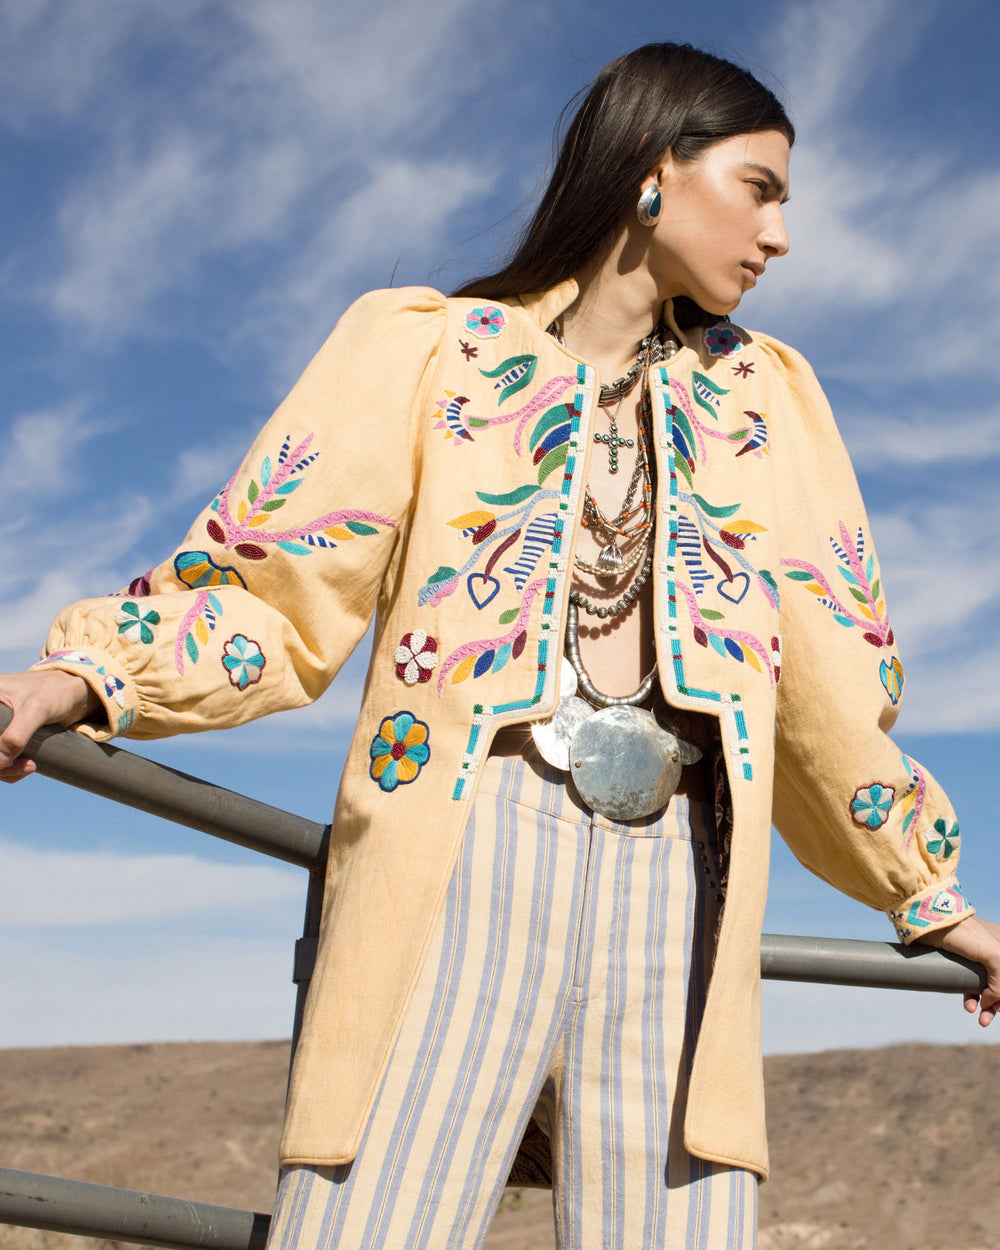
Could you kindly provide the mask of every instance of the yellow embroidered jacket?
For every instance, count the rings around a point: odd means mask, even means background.
[[[282,1149],[283,1160],[327,1165],[352,1159],[448,883],[482,761],[498,727],[550,716],[557,701],[565,615],[595,413],[594,372],[544,331],[576,294],[574,283],[505,305],[417,288],[372,293],[354,304],[260,435],[237,473],[200,516],[177,552],[124,593],[71,606],[54,623],[43,662],[85,676],[103,700],[111,728],[84,731],[146,738],[230,725],[319,698],[375,616],[375,639],[362,710],[336,801],[320,947],[292,1079]],[[759,1016],[759,952],[772,818],[802,862],[832,885],[891,916],[903,941],[971,911],[954,878],[959,828],[945,796],[930,775],[886,738],[902,692],[903,675],[856,480],[819,385],[802,357],[772,339],[725,324],[676,335],[678,354],[650,369],[658,489],[655,543],[655,637],[661,688],[672,703],[719,719],[734,815],[726,904],[689,1091],[685,1142],[695,1155],[767,1173]]]

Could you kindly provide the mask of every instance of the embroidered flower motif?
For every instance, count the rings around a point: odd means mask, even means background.
[[[724,322],[720,322],[706,328],[704,335],[704,341],[710,355],[728,358],[738,354],[744,346],[741,337],[732,326]]]
[[[115,614],[115,620],[118,625],[118,634],[130,643],[139,642],[147,645],[152,643],[156,636],[155,628],[160,622],[160,615],[153,608],[143,612],[138,603],[127,600]]]
[[[107,695],[120,707],[124,708],[124,696],[122,692],[124,689],[124,682],[117,677],[113,675],[102,673],[103,683],[104,689]]]
[[[850,805],[853,820],[858,825],[874,831],[882,826],[888,818],[895,792],[893,787],[877,783],[873,783],[868,786],[857,789]]]
[[[893,705],[898,703],[903,691],[904,677],[902,666],[899,658],[894,656],[888,665],[884,659],[880,663],[880,679]]]
[[[478,338],[483,339],[490,339],[498,337],[506,327],[506,319],[501,309],[490,304],[472,308],[467,314],[465,320],[465,329]]]
[[[420,628],[403,635],[395,653],[396,669],[396,676],[409,686],[429,681],[432,673],[438,662],[438,641]]]
[[[224,644],[222,662],[231,683],[242,691],[261,680],[262,673],[266,660],[258,643],[242,634],[236,634]]]
[[[370,745],[370,774],[384,792],[392,792],[398,785],[413,783],[430,754],[428,743],[429,727],[407,711],[401,711],[384,719]]]
[[[925,843],[927,851],[940,861],[946,860],[958,849],[960,842],[960,831],[957,821],[947,821],[940,817],[934,823],[933,830],[928,832],[925,836]]]

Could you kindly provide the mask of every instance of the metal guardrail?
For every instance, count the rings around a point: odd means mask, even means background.
[[[293,1037],[293,1050],[315,955],[329,828],[107,744],[99,744],[73,731],[45,728],[33,736],[24,752],[36,762],[38,773],[310,870],[303,937],[296,944],[293,978],[298,986]],[[141,1192],[108,1187],[0,1167],[0,1223],[184,1250],[263,1250],[270,1222],[268,1215]],[[986,978],[980,966],[936,950],[873,941],[764,934],[761,943],[761,972],[764,979],[951,993],[981,990]],[[0,703],[0,732],[10,720],[10,710]]]

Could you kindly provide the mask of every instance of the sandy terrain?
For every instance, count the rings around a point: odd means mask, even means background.
[[[771,1059],[766,1062],[773,1177],[761,1191],[761,1250],[993,1250],[1000,1238],[1000,1124],[988,1100],[1000,1074],[1000,1052],[994,1047],[908,1046]],[[284,1088],[287,1042],[261,1042],[0,1051],[0,1165],[266,1211],[273,1198],[276,1147]],[[548,1193],[533,1191],[507,1191],[488,1241],[488,1250],[554,1250]],[[0,1226],[0,1250],[112,1250],[112,1243]]]

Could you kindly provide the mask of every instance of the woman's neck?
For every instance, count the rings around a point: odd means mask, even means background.
[[[623,374],[633,363],[638,346],[661,319],[663,301],[648,270],[642,265],[625,268],[622,245],[617,245],[602,262],[576,276],[579,288],[578,297],[562,316],[563,339],[570,351],[596,366],[600,378],[607,382]]]

